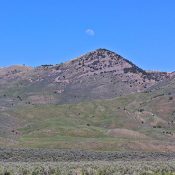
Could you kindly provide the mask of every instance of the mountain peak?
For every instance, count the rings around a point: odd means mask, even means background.
[[[97,71],[102,70],[106,72],[111,71],[116,71],[120,70],[120,71],[124,70],[124,73],[126,69],[131,69],[129,70],[133,72],[131,73],[141,72],[144,74],[146,74],[146,72],[140,68],[138,67],[130,61],[124,58],[120,55],[114,52],[103,48],[99,48],[99,49],[90,52],[81,56],[74,60],[72,60],[73,64],[76,60],[81,67],[81,65],[84,67],[88,66]]]
[[[99,48],[94,51],[96,52],[109,52],[114,53],[114,52],[105,48]]]
[[[97,49],[86,54],[87,55],[88,54],[92,55],[90,54],[97,54],[97,56],[102,56],[102,57],[106,56],[110,56],[113,55],[114,57],[114,55],[118,57],[121,57],[122,58],[120,55],[110,50],[104,48],[101,48]]]

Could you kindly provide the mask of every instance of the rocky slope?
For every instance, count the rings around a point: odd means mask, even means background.
[[[22,66],[14,66],[7,68],[0,68],[0,100],[5,100],[4,105],[9,106],[19,103],[42,104],[54,103],[58,104],[71,103],[97,99],[106,99],[129,94],[136,92],[141,92],[154,85],[158,82],[169,78],[171,74],[164,72],[147,72],[143,70],[114,52],[109,51],[105,49],[98,49],[98,50],[88,53],[78,58],[63,64],[55,65],[43,65],[39,67],[33,68]]]

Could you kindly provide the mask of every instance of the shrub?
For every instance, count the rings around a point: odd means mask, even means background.
[[[169,100],[173,100],[173,99],[172,95],[170,98],[169,96]]]

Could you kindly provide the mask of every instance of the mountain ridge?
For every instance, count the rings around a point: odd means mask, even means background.
[[[135,65],[132,60],[131,62],[130,60],[123,57],[119,54],[115,52],[105,48],[98,48],[98,49],[91,51],[90,51],[79,56],[68,60],[69,61],[59,63],[57,64],[45,64],[41,65],[43,64],[36,66],[29,66],[24,64],[20,64],[5,66],[1,66],[0,69],[6,69],[12,67],[12,68],[14,67],[15,68],[16,66],[19,67],[17,66],[21,67],[32,68],[43,67],[41,66],[46,67],[48,66],[49,67],[55,66],[61,64],[69,63],[69,62],[77,60],[82,57],[88,54],[91,54],[95,52],[104,51],[113,53],[119,56],[120,58],[121,56],[124,60],[133,65],[144,71],[149,72],[159,72],[157,73],[162,72],[171,73],[175,72],[175,71],[169,72],[169,71],[153,70],[148,70],[141,68],[139,68],[139,66],[136,66],[136,63]]]
[[[45,102],[40,99],[46,99],[51,98],[50,103],[71,103],[89,100],[98,99],[105,99],[112,98],[126,94],[145,91],[148,88],[165,79],[169,79],[171,77],[171,73],[161,72],[148,72],[140,68],[134,64],[130,61],[115,53],[106,49],[97,49],[97,50],[90,52],[79,57],[62,64],[52,65],[45,65],[39,66],[35,68],[23,66],[13,66],[6,68],[0,70],[0,79],[2,83],[2,88],[10,86],[14,83],[15,86],[19,86],[14,91],[15,96],[22,96],[18,92],[23,91],[23,95],[25,96],[26,100],[32,103],[37,103],[37,99],[42,103],[47,103],[48,101]],[[42,94],[48,94],[52,97],[45,95]]]

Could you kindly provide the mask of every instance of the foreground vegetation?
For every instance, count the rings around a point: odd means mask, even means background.
[[[162,175],[175,175],[175,153],[165,152],[129,152],[100,152],[76,150],[63,150],[51,149],[53,150],[45,149],[14,149],[0,148],[0,175]]]
[[[150,162],[136,161],[127,162],[122,161],[114,162],[107,162],[101,161],[103,162],[65,162],[53,163],[49,162],[43,163],[24,163],[20,162],[16,163],[7,163],[1,162],[0,165],[0,175],[127,175],[125,174],[132,175],[174,175],[175,173],[175,163],[174,161],[164,162],[156,162],[148,161]]]

